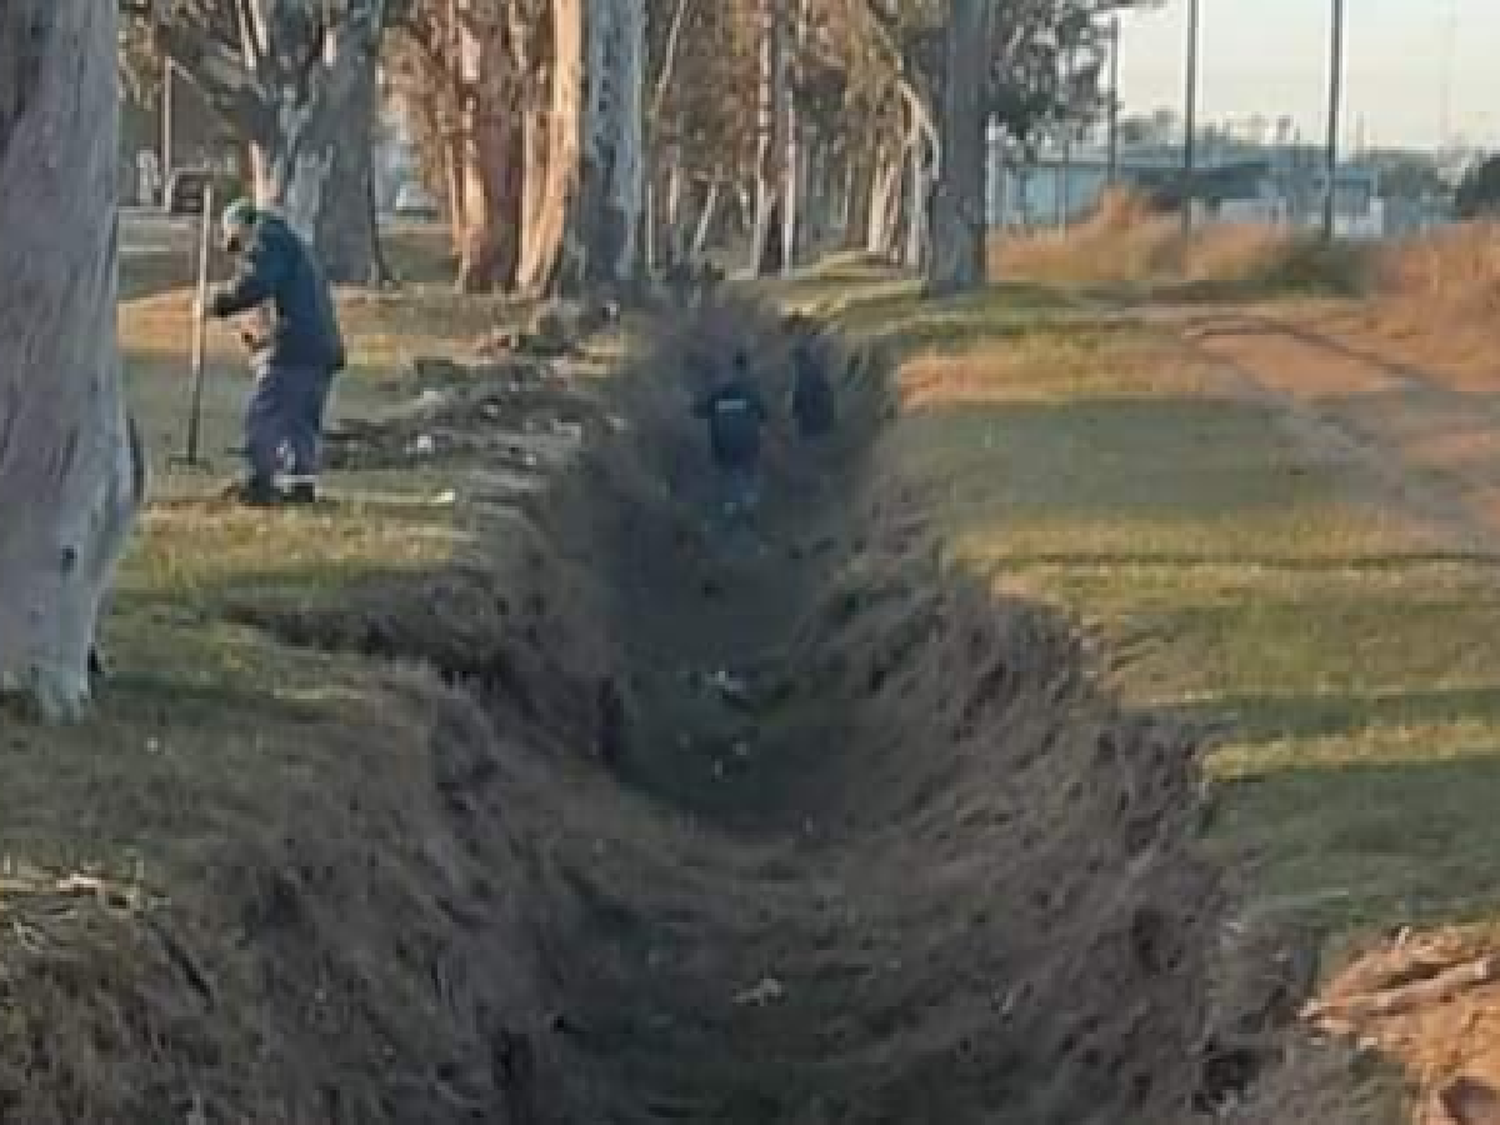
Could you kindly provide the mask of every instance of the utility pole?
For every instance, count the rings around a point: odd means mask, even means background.
[[[1110,36],[1110,53],[1111,57],[1107,125],[1108,172],[1107,181],[1110,187],[1117,186],[1119,174],[1120,61],[1122,38],[1120,15],[1116,13],[1112,20]]]
[[[1344,58],[1344,0],[1332,0],[1330,39],[1329,111],[1328,122],[1323,219],[1323,238],[1331,243],[1336,234],[1337,200],[1337,180]]]
[[[1057,182],[1056,207],[1056,225],[1060,231],[1066,231],[1070,226],[1072,203],[1072,189],[1074,125],[1071,119],[1072,106],[1071,97],[1073,86],[1075,61],[1073,53],[1070,49],[1064,58],[1064,88],[1068,93],[1061,125],[1060,166]]]
[[[1183,168],[1184,190],[1182,219],[1184,231],[1191,231],[1194,220],[1196,154],[1199,48],[1200,0],[1189,0],[1188,25],[1185,106],[1185,130],[1183,150]]]
[[[174,165],[175,93],[176,64],[169,56],[165,61],[163,79],[160,160],[163,192],[170,181]]]
[[[1449,146],[1452,135],[1452,100],[1455,46],[1458,24],[1455,0],[1449,0],[1445,21],[1440,96],[1438,138],[1440,148],[1446,150]]]

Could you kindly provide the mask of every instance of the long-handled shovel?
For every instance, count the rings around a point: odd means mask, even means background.
[[[212,466],[200,456],[203,399],[206,371],[206,308],[208,297],[211,242],[214,222],[213,211],[214,196],[213,185],[205,184],[203,192],[197,263],[197,282],[191,360],[191,394],[185,452],[180,456],[172,458],[173,465],[209,470]]]

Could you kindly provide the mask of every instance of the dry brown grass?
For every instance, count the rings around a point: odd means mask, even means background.
[[[1118,192],[1107,195],[1090,219],[1068,231],[996,236],[990,244],[989,265],[992,276],[1056,283],[1160,287],[1174,285],[1230,287],[1240,292],[1308,291],[1329,290],[1348,293],[1362,287],[1364,255],[1348,247],[1329,248],[1287,229],[1261,224],[1214,224],[1186,234],[1176,216],[1162,214],[1136,193]]]
[[[1389,245],[1370,255],[1369,286],[1363,301],[1299,310],[1283,304],[1281,314],[1323,339],[1345,349],[1358,365],[1384,379],[1393,368],[1448,389],[1469,394],[1490,394],[1496,386],[1496,358],[1500,351],[1500,223],[1464,223]],[[1320,371],[1340,361],[1329,353],[1320,364]]]
[[[1447,307],[1456,311],[1489,312],[1500,306],[1500,225],[1492,221],[1455,225],[1389,249],[1379,256],[1376,275],[1379,292],[1386,298]]]

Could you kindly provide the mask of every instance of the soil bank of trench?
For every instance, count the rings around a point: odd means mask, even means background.
[[[492,517],[487,556],[421,583],[382,578],[334,610],[249,606],[243,616],[293,641],[423,662],[443,676],[395,669],[383,689],[407,718],[385,726],[381,765],[351,776],[340,851],[315,831],[243,862],[220,907],[238,921],[220,948],[213,919],[167,918],[176,936],[135,966],[130,1004],[108,1008],[135,1068],[129,1096],[58,1094],[77,1068],[17,1083],[14,1120],[561,1125],[1157,1124],[1219,1119],[1277,1053],[1277,1032],[1297,1002],[1276,970],[1278,949],[1233,949],[1219,877],[1197,850],[1204,809],[1193,738],[1170,722],[1122,712],[1093,676],[1069,626],[946,568],[922,522],[923,497],[884,470],[880,437],[895,413],[880,363],[824,341],[819,352],[840,386],[841,432],[823,449],[774,436],[760,546],[727,545],[708,529],[709,469],[686,403],[695,379],[738,344],[749,349],[772,404],[784,402],[788,341],[776,316],[751,306],[710,307],[656,332],[588,425],[583,449],[544,493]],[[234,965],[246,984],[243,1010],[203,1010],[196,962]],[[1312,1121],[1284,1105],[1236,1120]]]
[[[552,956],[553,1037],[564,1044],[551,1080],[534,1077],[535,1119],[805,1125],[876,1122],[1165,1123],[1225,1115],[1275,1053],[1270,1042],[1296,1006],[1274,949],[1226,948],[1225,897],[1196,845],[1204,814],[1194,739],[1173,724],[1122,712],[1091,676],[1076,634],[1043,609],[995,601],[990,589],[946,567],[923,523],[923,497],[883,471],[880,440],[895,416],[893,391],[879,362],[822,339],[818,355],[840,387],[842,432],[823,448],[773,434],[767,495],[754,544],[715,533],[704,439],[685,408],[701,379],[740,345],[752,355],[769,403],[785,403],[790,340],[773,315],[732,304],[662,329],[616,385],[624,427],[604,431],[552,492],[541,520],[550,557],[578,569],[575,590],[603,626],[598,749],[605,772],[585,793],[561,793],[534,922]],[[599,1101],[579,1118],[560,1110],[583,1086]]]

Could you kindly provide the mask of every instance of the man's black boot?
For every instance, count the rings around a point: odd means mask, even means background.
[[[287,500],[272,482],[256,478],[250,478],[231,487],[227,495],[229,499],[246,507],[264,508],[277,507]]]
[[[315,484],[308,482],[301,482],[292,485],[287,491],[286,498],[287,502],[294,505],[316,505],[318,498],[317,489]]]

